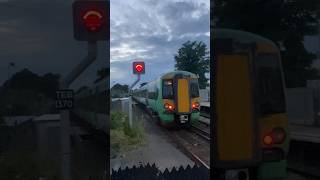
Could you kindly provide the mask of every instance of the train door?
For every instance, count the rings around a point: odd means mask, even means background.
[[[175,117],[178,123],[185,124],[190,121],[191,104],[190,93],[189,80],[188,78],[183,76],[183,75],[178,74],[174,79],[174,88],[175,100],[174,98],[176,110],[175,113],[176,113],[176,117]]]
[[[218,168],[242,168],[252,166],[258,162],[258,135],[257,137],[259,127],[255,116],[254,97],[254,89],[252,57],[253,53],[249,45],[246,49],[238,50],[231,48],[226,48],[221,51],[217,50],[215,53],[215,82],[215,96],[214,103],[216,108],[213,120],[214,122],[214,160],[213,165]],[[226,43],[222,41],[216,41]]]
[[[189,113],[190,111],[190,103],[189,88],[189,84],[188,79],[178,79],[177,84],[177,102],[178,106],[177,106],[179,114],[180,113]]]

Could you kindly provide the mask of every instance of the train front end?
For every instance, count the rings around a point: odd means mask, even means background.
[[[285,90],[285,84],[279,49],[273,42],[258,35],[242,31],[225,29],[223,30],[216,30],[213,45],[216,47],[215,52],[215,60],[212,65],[214,74],[214,86],[211,88],[215,95],[213,101],[214,105],[213,112],[213,127],[212,131],[215,138],[213,139],[214,147],[213,166],[225,172],[226,175],[235,172],[250,172],[246,174],[252,179],[264,180],[285,179],[286,175],[287,162],[286,159],[289,147],[288,122],[286,107]]]
[[[161,105],[163,105],[163,113],[159,115],[163,124],[169,126],[189,126],[199,119],[200,111],[200,101],[199,92],[198,79],[196,75],[187,72],[181,71],[176,73],[165,76],[161,79],[162,89],[162,100]]]

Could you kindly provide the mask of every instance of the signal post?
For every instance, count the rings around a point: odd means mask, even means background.
[[[69,92],[69,98],[65,99],[57,98],[56,104],[57,108],[61,110],[60,115],[61,146],[61,180],[72,180],[71,171],[71,157],[70,134],[70,110],[73,106],[73,90],[68,89],[71,83],[91,64],[95,61],[97,54],[97,41],[108,41],[110,38],[110,25],[109,21],[110,17],[110,7],[109,0],[102,0],[90,1],[80,0],[73,3],[73,22],[74,38],[79,41],[87,41],[88,47],[87,52],[87,56],[73,69],[71,71],[60,83],[60,89],[57,93],[60,98],[63,93]]]
[[[133,74],[137,74],[137,79],[129,88],[129,95],[130,93],[129,102],[129,124],[131,128],[132,126],[132,88],[139,82],[141,78],[141,74],[145,74],[145,63],[142,61],[135,61],[132,63],[133,73]]]

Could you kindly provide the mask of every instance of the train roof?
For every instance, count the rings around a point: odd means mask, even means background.
[[[163,79],[167,79],[172,78],[176,75],[179,74],[190,76],[192,78],[197,78],[199,77],[195,74],[190,72],[184,71],[171,71],[173,72],[169,72],[164,74],[159,78]]]
[[[270,44],[271,45],[277,47],[274,42],[259,35],[244,31],[229,29],[215,29],[213,33],[213,38],[226,38],[235,39],[241,42],[245,43],[249,43],[253,42]]]
[[[79,97],[83,97],[88,96],[92,94],[97,92],[99,93],[104,92],[108,90],[108,80],[109,79],[105,78],[99,81],[94,83],[93,85],[89,87],[87,86],[83,87],[83,89],[79,92],[77,92],[76,96]]]
[[[158,79],[172,79],[175,75],[180,74],[187,76],[190,76],[192,78],[197,78],[199,77],[195,74],[187,71],[177,71],[179,70],[175,71],[168,72],[164,74],[163,74],[160,76],[155,80],[148,82],[142,86],[137,88],[136,90],[142,90],[146,88],[147,88],[148,85],[153,82],[157,80]]]

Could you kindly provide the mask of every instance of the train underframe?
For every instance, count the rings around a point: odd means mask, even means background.
[[[191,126],[193,124],[198,121],[200,115],[199,112],[197,112],[195,113],[178,114],[174,113],[168,114],[164,113],[157,116],[160,116],[158,117],[161,124],[162,125],[168,128],[182,128],[186,127],[187,128]]]

